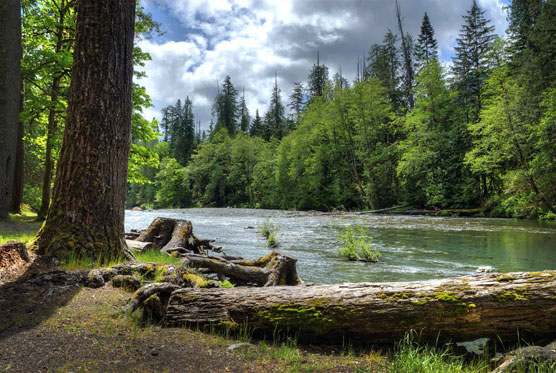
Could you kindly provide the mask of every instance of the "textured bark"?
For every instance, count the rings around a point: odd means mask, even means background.
[[[21,27],[20,0],[1,0],[0,5],[0,218],[6,217],[10,206],[13,183],[16,153],[17,133],[18,128],[21,73],[20,63],[21,57]]]
[[[263,257],[255,261],[245,260],[227,260],[221,257],[209,257],[200,255],[188,254],[182,255],[186,260],[186,265],[198,268],[206,268],[213,272],[226,276],[232,279],[234,283],[238,283],[243,285],[268,286],[287,285],[294,286],[302,283],[297,274],[296,265],[297,259],[293,256],[281,253],[277,251],[273,251],[268,255]]]
[[[184,252],[188,252],[205,255],[207,250],[219,251],[219,248],[213,247],[208,240],[200,240],[193,234],[193,230],[191,222],[186,220],[157,217],[146,230],[142,232],[135,240],[143,242],[150,242],[163,251],[168,252],[175,251],[179,248],[184,249]]]
[[[534,340],[554,338],[556,331],[556,271],[546,271],[535,273],[483,274],[449,279],[415,282],[385,283],[356,283],[290,287],[214,289],[182,289],[172,292],[165,312],[167,325],[201,324],[212,323],[223,325],[233,323],[244,325],[269,335],[276,329],[288,330],[304,340],[319,339],[362,341],[366,343],[394,343],[411,330],[419,331],[423,339],[445,341],[467,341],[485,337],[507,341],[515,341],[520,337]]]
[[[39,234],[37,241],[38,253],[50,256],[62,256],[72,251],[104,259],[124,255],[129,256],[124,237],[124,215],[128,157],[130,148],[132,76],[133,72],[133,50],[135,1],[79,1],[79,5],[69,101],[63,143],[57,169],[52,201],[45,224]]]

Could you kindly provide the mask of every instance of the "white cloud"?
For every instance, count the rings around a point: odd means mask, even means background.
[[[202,120],[203,129],[208,127],[217,81],[222,81],[226,75],[230,75],[234,86],[241,92],[243,86],[252,117],[257,107],[262,115],[266,109],[274,82],[274,72],[276,71],[285,104],[293,82],[305,80],[319,50],[322,63],[329,65],[331,75],[341,68],[348,80],[354,77],[357,58],[365,55],[373,43],[380,43],[387,29],[397,32],[393,1],[387,0],[348,1],[318,0],[287,0],[273,1],[251,0],[144,0],[145,9],[155,9],[180,26],[181,30],[168,30],[173,37],[182,33],[180,40],[174,41],[163,38],[141,41],[140,46],[153,57],[145,66],[148,77],[139,81],[146,87],[156,107],[145,112],[147,119],[164,107],[188,96],[192,99],[197,118]],[[428,12],[438,40],[442,58],[448,60],[462,24],[462,17],[471,6],[471,0],[430,0],[424,1],[400,0],[406,31],[417,37],[424,11]],[[503,33],[506,23],[501,0],[478,0],[481,6],[496,26],[498,33]]]

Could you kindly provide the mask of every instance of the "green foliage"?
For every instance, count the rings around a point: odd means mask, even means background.
[[[381,256],[380,252],[371,249],[372,237],[368,235],[368,231],[364,226],[352,224],[344,228],[342,234],[337,236],[338,240],[342,243],[343,247],[339,250],[339,254],[350,260],[354,260],[363,259],[368,261],[377,262]]]
[[[464,373],[483,372],[487,370],[487,363],[483,361],[471,364],[466,364],[464,357],[454,356],[448,348],[435,348],[424,345],[419,345],[414,339],[412,334],[408,334],[403,340],[398,343],[396,350],[392,358],[389,371],[399,373],[411,372],[418,373],[432,372],[453,373]]]
[[[177,266],[181,264],[179,258],[169,255],[158,250],[148,250],[141,253],[134,253],[136,260],[141,263],[171,264]]]
[[[230,282],[226,280],[227,281],[219,281],[219,285],[223,288],[233,288],[236,286]]]
[[[178,163],[176,159],[172,158],[164,158],[161,162],[159,171],[157,173],[155,179],[155,186],[156,190],[155,195],[155,205],[158,207],[172,207],[177,208],[189,206],[191,202],[191,192],[189,188],[188,177],[187,170]]]

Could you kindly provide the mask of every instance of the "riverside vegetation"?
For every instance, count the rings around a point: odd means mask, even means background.
[[[354,346],[346,342],[342,345],[313,347],[300,344],[294,339],[276,332],[269,340],[258,340],[253,337],[253,331],[244,326],[237,329],[208,327],[207,329],[167,328],[162,332],[158,326],[141,321],[141,316],[132,316],[117,310],[130,299],[124,290],[106,286],[98,289],[83,288],[66,304],[55,305],[57,312],[41,316],[40,311],[52,306],[48,301],[45,308],[40,308],[7,324],[0,323],[0,327],[7,335],[0,347],[7,369],[27,369],[38,363],[31,352],[25,361],[11,359],[14,350],[26,351],[37,347],[30,335],[41,334],[41,343],[53,343],[65,345],[80,337],[79,350],[72,352],[72,358],[68,360],[64,349],[55,349],[49,353],[48,365],[63,371],[78,369],[138,368],[149,370],[161,362],[167,367],[180,367],[184,364],[209,369],[202,361],[206,351],[211,351],[209,368],[222,367],[233,367],[240,370],[303,372],[318,371],[391,372],[489,372],[488,355],[480,355],[470,360],[446,347],[432,346],[420,343],[418,333],[409,334],[392,348],[376,351]],[[141,261],[169,263],[172,259],[166,254],[152,252],[138,257]],[[538,363],[527,367],[517,368],[516,372],[551,372],[555,367],[548,364]],[[110,348],[95,348],[93,357],[84,336],[100,341],[110,341]],[[67,264],[73,268],[95,268],[96,260],[83,260]],[[20,231],[37,229],[36,225],[21,221],[11,224],[10,229],[16,224]],[[192,346],[198,351],[187,358],[176,352]],[[28,330],[13,334],[9,332],[24,326]],[[6,232],[6,222],[1,222],[0,233]],[[145,351],[137,355],[136,350]],[[115,358],[115,350],[120,358]],[[12,222],[19,218],[11,217]]]

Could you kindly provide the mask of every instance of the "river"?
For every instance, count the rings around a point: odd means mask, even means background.
[[[474,273],[480,267],[488,266],[499,272],[520,271],[537,271],[556,268],[556,223],[508,219],[433,217],[393,215],[345,215],[341,216],[323,215],[307,212],[269,210],[204,208],[196,209],[162,210],[137,212],[126,211],[126,231],[145,228],[158,216],[192,220],[195,235],[200,238],[216,240],[214,244],[222,247],[225,254],[252,259],[265,255],[269,250],[255,228],[267,220],[279,226],[278,239],[281,245],[280,250],[291,253],[298,258],[297,268],[300,276],[304,281],[322,283],[411,281],[456,276]],[[377,263],[362,263],[345,261],[337,252],[340,246],[336,238],[344,226],[355,223],[364,225],[373,239],[372,248],[381,252],[381,261]]]

